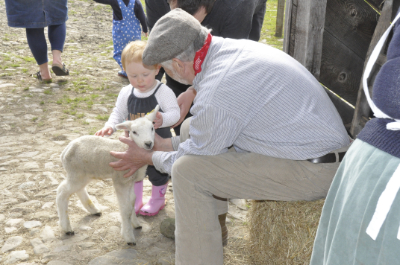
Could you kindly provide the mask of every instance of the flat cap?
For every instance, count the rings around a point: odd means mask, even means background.
[[[169,12],[158,20],[151,31],[147,43],[146,47],[143,53],[143,63],[146,65],[152,65],[161,63],[169,60],[175,57],[187,49],[199,35],[202,27],[199,21],[185,11],[179,8],[177,8]]]

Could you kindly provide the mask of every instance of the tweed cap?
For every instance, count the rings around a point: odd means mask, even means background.
[[[142,60],[145,65],[152,65],[164,62],[176,57],[178,55],[187,49],[192,42],[199,36],[202,27],[198,20],[188,13],[179,8],[177,8],[169,12],[159,19],[151,31],[147,43],[147,45],[144,51]]]

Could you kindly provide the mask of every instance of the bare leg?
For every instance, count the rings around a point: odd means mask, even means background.
[[[41,77],[45,80],[45,79],[49,79],[51,78],[51,74],[49,68],[48,69],[48,64],[46,61],[46,63],[39,65]]]
[[[54,64],[58,64],[62,65],[61,53],[63,53],[59,50],[52,50],[53,60],[52,64],[53,63]]]

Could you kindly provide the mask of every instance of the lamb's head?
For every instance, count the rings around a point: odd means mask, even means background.
[[[143,117],[130,121],[126,121],[123,123],[116,125],[116,129],[122,129],[126,131],[129,131],[129,135],[132,140],[141,148],[149,150],[153,148],[154,144],[154,140],[155,132],[153,122],[159,109],[158,104],[155,109],[151,112]]]

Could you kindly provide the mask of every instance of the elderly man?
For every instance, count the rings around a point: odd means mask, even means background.
[[[256,41],[260,40],[260,35],[265,13],[267,0],[166,0],[145,0],[149,27],[152,28],[158,19],[171,10],[175,8],[180,8],[191,14],[204,26],[210,29],[213,35],[226,38],[241,39],[250,39]],[[194,90],[188,86],[180,83],[171,78],[170,76],[166,75],[167,84],[174,92],[177,97],[181,110],[181,118],[175,126],[173,127],[178,136],[180,133],[180,125],[185,117],[191,117],[190,113],[188,113],[194,98]],[[164,71],[160,71],[158,78],[160,81]]]
[[[161,63],[171,77],[183,83],[192,84],[197,93],[191,112],[194,116],[185,122],[180,136],[167,139],[156,138],[154,152],[140,149],[128,139],[121,136],[121,140],[129,145],[128,152],[111,154],[122,160],[109,164],[117,170],[129,170],[126,177],[145,164],[154,165],[158,170],[171,174],[174,188],[176,219],[176,264],[223,264],[223,251],[221,229],[217,214],[227,211],[217,198],[239,198],[265,200],[313,200],[325,197],[336,170],[350,142],[348,135],[336,110],[327,94],[317,81],[302,65],[285,53],[266,45],[247,40],[237,40],[214,37],[191,15],[180,9],[175,9],[161,18],[153,28],[143,55],[143,62],[149,65]]]

